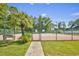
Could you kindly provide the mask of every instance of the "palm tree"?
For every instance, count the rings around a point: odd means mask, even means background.
[[[37,27],[38,21],[36,17],[32,17],[33,21],[33,32],[36,32],[38,25]]]
[[[39,32],[42,32],[43,29],[45,32],[50,32],[53,26],[52,20],[48,17],[45,17],[39,16],[37,20],[38,20],[36,26],[37,24],[37,28]]]
[[[33,21],[32,21],[32,17],[27,15],[27,14],[24,13],[24,12],[19,12],[16,7],[13,7],[13,6],[9,6],[7,4],[0,4],[0,26],[1,28],[4,28],[4,35],[3,35],[3,38],[5,40],[5,37],[4,36],[5,35],[5,30],[6,28],[5,27],[7,26],[7,28],[11,29],[10,28],[14,28],[14,34],[15,34],[15,30],[16,30],[16,28],[21,28],[22,36],[24,35],[24,31],[27,31],[26,29],[31,29],[33,27],[33,23],[32,23]],[[6,23],[8,23],[6,24]],[[16,39],[14,38],[14,39]],[[6,22],[6,23],[5,22]],[[6,26],[5,26],[6,25]]]
[[[79,26],[79,19],[76,19],[74,23],[76,25],[74,26]]]
[[[59,22],[58,25],[58,29],[64,31],[65,31],[66,27],[66,25],[64,21],[63,22]]]
[[[45,32],[51,32],[51,30],[54,26],[55,25],[51,22],[53,21],[49,19],[51,18],[46,18],[45,16],[44,20],[45,18],[44,24]]]
[[[18,15],[18,17],[20,24],[22,35],[23,37],[25,29],[32,28],[33,27],[32,18],[23,12],[19,12]]]
[[[72,28],[76,26],[79,26],[79,19],[74,20],[76,21],[70,21],[68,25],[71,29]]]
[[[68,24],[68,25],[70,29],[75,25],[74,21],[70,21]]]
[[[23,12],[19,12],[16,8],[11,6],[9,10],[10,10],[11,14],[10,15],[10,23],[13,28],[14,26],[14,35],[15,33],[16,28],[20,28],[22,33],[22,37],[23,36],[25,35],[25,31],[28,31],[25,29],[31,29],[33,25],[32,22],[32,17],[29,16]]]
[[[38,19],[38,30],[40,34],[42,31],[43,20],[42,16],[39,16]]]
[[[45,32],[50,32],[53,26],[51,25],[53,25],[52,22],[49,17],[45,17],[39,16],[39,17],[34,19],[34,29],[37,29],[39,33],[39,38],[41,41],[41,31],[42,33],[44,29]]]
[[[3,36],[3,40],[5,40],[5,27],[6,23],[4,22],[6,22],[8,17],[9,11],[8,12],[9,6],[6,4],[2,4],[1,2],[0,7],[0,22],[1,20],[3,24],[0,25],[3,25],[4,31],[2,32],[4,32]]]
[[[9,17],[9,23],[12,29],[13,26],[14,30],[14,41],[15,39],[15,34],[16,28],[18,21],[17,15],[18,11],[16,7],[10,6],[9,9],[10,14]]]

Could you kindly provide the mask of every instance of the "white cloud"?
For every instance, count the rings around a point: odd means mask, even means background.
[[[79,12],[75,13],[73,13],[72,16],[79,16]]]
[[[50,5],[50,3],[46,3],[46,5]]]
[[[48,15],[44,13],[40,15],[44,17]]]
[[[30,5],[34,5],[34,3],[30,3]]]

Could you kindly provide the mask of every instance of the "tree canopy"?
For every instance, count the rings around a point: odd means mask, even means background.
[[[53,26],[52,20],[48,17],[39,16],[38,18],[34,18],[34,23],[33,21],[34,25],[34,31],[37,30],[39,32],[50,32]]]
[[[0,28],[5,30],[4,31],[4,33],[6,29],[11,30],[9,29],[14,29],[14,31],[18,29],[21,29],[22,34],[23,34],[25,30],[33,27],[32,19],[31,16],[30,16],[22,11],[19,11],[16,7],[10,6],[9,6],[6,4],[1,3],[0,6]],[[23,29],[23,30],[22,31],[22,29]]]

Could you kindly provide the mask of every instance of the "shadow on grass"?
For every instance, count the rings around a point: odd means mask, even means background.
[[[79,40],[41,40],[41,42],[45,42],[46,41],[53,42],[51,41],[56,42],[69,42],[73,41],[71,42],[75,41],[79,41]]]
[[[25,43],[21,41],[22,40],[16,41],[7,40],[3,41],[4,40],[0,41],[0,47],[4,47],[10,45],[20,45],[25,44]]]

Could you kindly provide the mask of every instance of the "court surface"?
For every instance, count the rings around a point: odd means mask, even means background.
[[[79,35],[72,35],[74,36],[70,35],[64,34],[59,34],[55,35],[57,34],[47,33],[43,33],[39,34],[33,34],[32,36],[33,40],[79,40]]]

